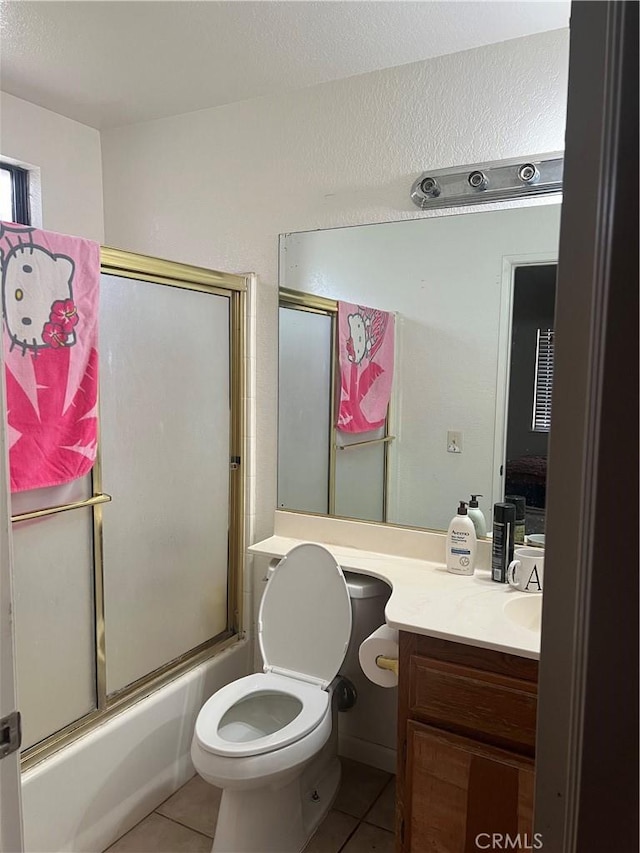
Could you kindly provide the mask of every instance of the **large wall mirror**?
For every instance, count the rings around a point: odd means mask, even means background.
[[[445,530],[460,501],[476,494],[490,530],[493,504],[510,494],[525,497],[527,534],[543,534],[547,451],[552,380],[555,285],[560,218],[560,196],[526,206],[458,213],[447,209],[439,215],[398,222],[282,235],[280,244],[278,508]],[[349,351],[357,361],[360,332],[366,337],[380,312],[391,312],[395,330],[390,399],[384,423],[354,433],[338,429],[341,377],[339,304],[351,303]],[[370,376],[362,395],[373,388]]]

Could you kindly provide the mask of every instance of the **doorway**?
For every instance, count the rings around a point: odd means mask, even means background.
[[[551,420],[551,394],[553,381],[554,319],[557,264],[516,266],[514,272],[505,463],[505,495],[518,495],[524,497],[526,502],[525,526],[527,534],[544,534],[548,439]]]

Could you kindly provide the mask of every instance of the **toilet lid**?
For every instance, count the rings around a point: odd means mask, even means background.
[[[276,566],[267,584],[259,610],[258,627],[259,642],[265,665],[265,670],[295,677],[326,687],[337,673],[345,657],[351,633],[351,605],[347,584],[339,566],[333,557],[324,547],[312,543],[296,546]]]

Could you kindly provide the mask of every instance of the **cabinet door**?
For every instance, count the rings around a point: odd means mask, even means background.
[[[411,721],[407,723],[407,755],[404,822],[401,826],[400,849],[417,853],[476,853],[480,850],[497,849],[494,834],[501,836],[502,849],[522,850],[533,847],[532,822],[534,779],[533,761],[510,752]]]

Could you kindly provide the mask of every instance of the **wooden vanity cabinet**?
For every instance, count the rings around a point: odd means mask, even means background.
[[[520,837],[521,848],[533,845],[532,826],[538,663],[532,660],[401,631],[400,636],[398,752],[396,827],[397,853],[470,853],[489,848],[492,833]]]

